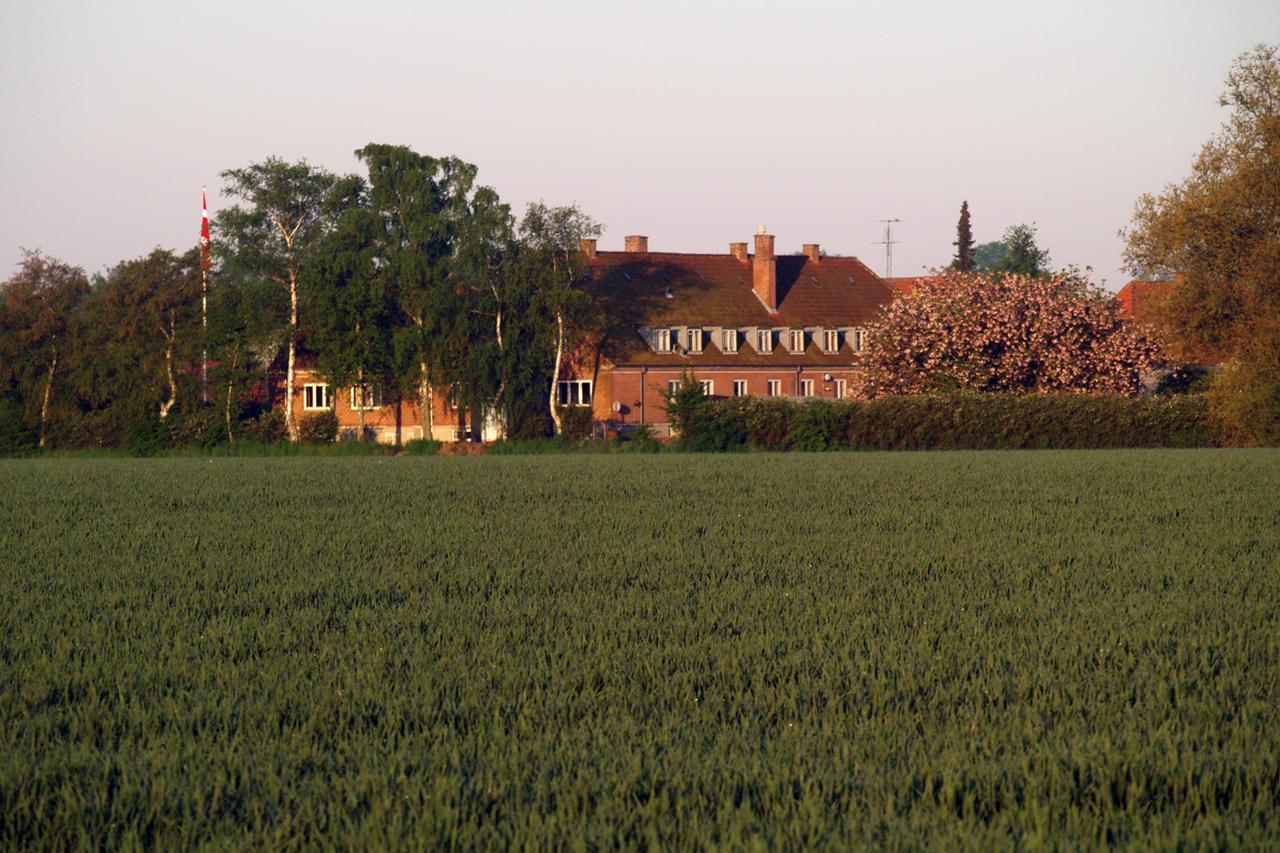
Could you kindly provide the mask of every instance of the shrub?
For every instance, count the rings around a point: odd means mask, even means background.
[[[424,439],[413,439],[404,444],[404,450],[410,455],[437,455],[444,443],[437,440],[422,438]]]
[[[287,429],[283,412],[276,410],[266,410],[255,419],[243,421],[238,427],[236,437],[243,440],[260,444],[274,444],[284,441],[287,437]]]
[[[1280,445],[1280,376],[1280,372],[1261,368],[1254,362],[1234,360],[1224,364],[1211,381],[1208,396],[1210,423],[1220,443],[1236,446]]]
[[[559,409],[562,426],[562,437],[574,439],[586,438],[590,436],[593,419],[593,412],[590,406],[570,406]]]
[[[175,412],[166,421],[170,445],[177,447],[188,447],[208,448],[226,443],[226,430],[223,410],[213,407],[205,407],[189,412]]]
[[[304,415],[299,422],[299,440],[305,444],[322,444],[336,441],[339,429],[337,417],[333,412],[324,412],[314,414]]]
[[[124,438],[124,446],[133,456],[152,456],[166,448],[169,443],[167,427],[155,414],[138,418],[130,423],[126,428]]]

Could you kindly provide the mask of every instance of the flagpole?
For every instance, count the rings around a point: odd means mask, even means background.
[[[201,241],[202,245],[201,264],[202,304],[202,359],[201,368],[202,402],[207,406],[209,402],[207,378],[207,295],[208,291],[207,282],[207,272],[209,252],[209,239],[207,205],[207,187],[202,187],[202,224]]]

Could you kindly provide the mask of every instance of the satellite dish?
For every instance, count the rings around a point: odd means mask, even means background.
[[[620,401],[615,400],[612,404],[612,410],[616,413],[621,411],[622,405]]]

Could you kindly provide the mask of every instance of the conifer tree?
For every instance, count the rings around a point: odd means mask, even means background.
[[[952,269],[967,272],[974,270],[975,266],[974,251],[974,242],[971,227],[969,210],[967,200],[963,201],[957,226],[957,239],[953,244],[957,248],[951,264]]]

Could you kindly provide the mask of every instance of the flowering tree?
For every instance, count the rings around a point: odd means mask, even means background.
[[[913,294],[893,301],[872,330],[861,363],[864,368],[860,394],[865,397],[954,389],[988,392],[1058,392],[1136,394],[1140,389],[1140,374],[1163,363],[1160,345],[1122,321],[1108,296],[1074,271],[1039,278],[1020,274],[948,273],[923,281]]]

